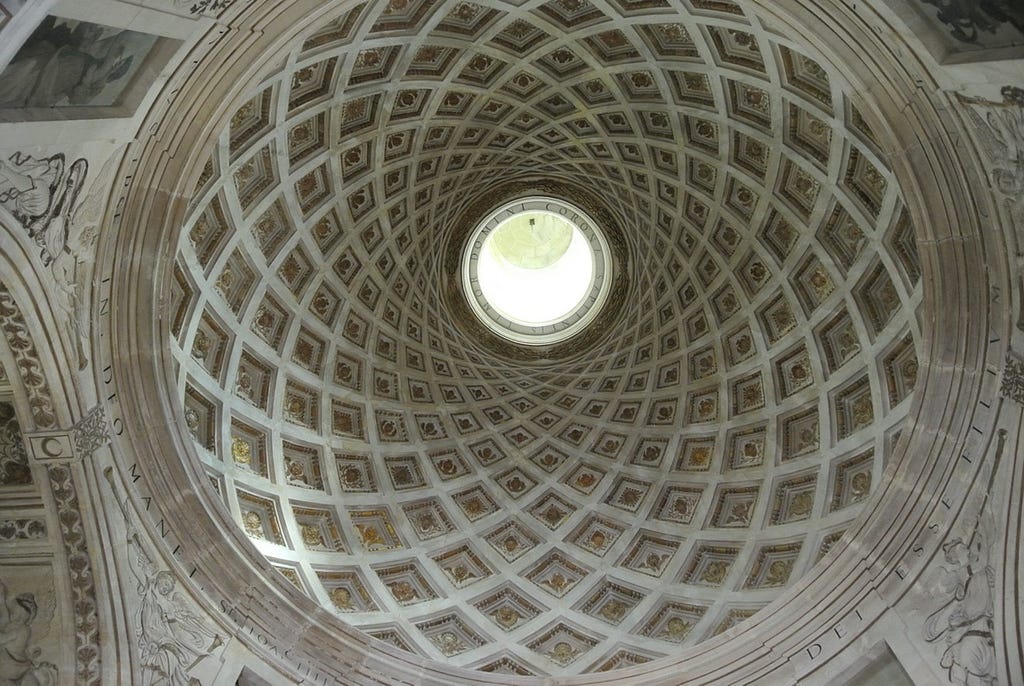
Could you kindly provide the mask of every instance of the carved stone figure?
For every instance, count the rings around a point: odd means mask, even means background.
[[[78,368],[83,369],[88,363],[86,350],[88,345],[84,293],[89,288],[95,245],[109,193],[109,180],[120,159],[118,154],[111,155],[92,184],[94,190],[78,200],[89,171],[89,163],[83,158],[78,158],[68,166],[64,154],[56,154],[42,159],[16,151],[8,160],[0,160],[0,202],[24,228],[39,248],[43,264],[49,266],[55,287],[53,301],[64,316],[68,336],[78,359]]]
[[[984,536],[979,532],[973,542],[966,543],[958,537],[942,546],[946,557],[939,588],[945,595],[944,605],[927,618],[924,633],[925,637],[930,643],[944,638],[946,646],[939,663],[948,672],[950,683],[960,686],[996,685],[994,644],[992,631],[994,571],[987,561],[987,551]]]
[[[189,607],[183,595],[175,592],[176,579],[169,571],[159,569],[143,547],[137,532],[130,524],[128,498],[121,496],[114,482],[113,468],[107,467],[104,471],[104,476],[109,484],[122,515],[129,526],[127,538],[129,568],[136,581],[139,601],[135,614],[136,634],[141,665],[143,686],[200,686],[200,682],[188,673],[201,661],[222,645],[223,641],[219,635],[209,629]]]
[[[68,166],[64,154],[57,154],[41,159],[16,151],[6,160],[0,159],[0,202],[28,232],[30,236],[41,249],[40,255],[45,265],[49,266],[66,248],[72,211],[88,171],[88,162],[80,157]]]
[[[992,181],[997,191],[1006,197],[1005,203],[1010,225],[1014,228],[1018,243],[1015,258],[1018,275],[1017,282],[1020,300],[1018,304],[1017,329],[1024,331],[1024,279],[1019,274],[1024,268],[1024,222],[1024,88],[1007,85],[1001,88],[1002,102],[979,97],[969,97],[957,94],[958,100],[965,105],[965,114],[972,123],[974,131],[991,165]]]
[[[33,646],[31,625],[38,613],[39,608],[33,593],[23,593],[11,598],[7,598],[7,589],[4,583],[0,580],[0,683],[4,686],[50,686],[57,683],[57,667],[51,663],[39,661],[41,650],[38,646]]]
[[[940,666],[946,669],[950,683],[959,686],[996,686],[998,682],[993,631],[994,590],[996,582],[995,570],[989,562],[991,541],[997,531],[994,517],[989,504],[1007,437],[1007,430],[999,430],[989,473],[989,479],[977,517],[966,542],[958,536],[943,544],[944,562],[939,570],[938,591],[942,599],[942,605],[927,617],[923,633],[926,641],[933,642],[943,639],[946,647],[940,658]]]
[[[174,592],[176,580],[168,570],[158,570],[143,548],[137,533],[131,532],[128,539],[130,568],[137,581],[137,590],[140,600],[136,615],[136,631],[143,674],[143,683],[147,686],[198,686],[198,681],[187,673],[222,643],[221,637],[207,628],[196,614],[190,610],[181,594]]]
[[[992,177],[997,188],[1002,194],[1019,199],[1024,192],[1024,88],[1008,85],[1001,88],[1002,102],[975,97],[957,96],[963,104],[981,106],[987,109],[984,119],[974,108],[967,108],[967,115],[971,120],[982,145],[993,165]]]

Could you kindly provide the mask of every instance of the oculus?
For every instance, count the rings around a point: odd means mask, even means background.
[[[488,214],[472,233],[463,253],[462,276],[464,291],[475,315],[493,332],[513,342],[528,345],[548,345],[571,338],[592,322],[607,299],[611,283],[611,257],[606,239],[592,219],[576,206],[559,199],[533,196],[504,204]]]

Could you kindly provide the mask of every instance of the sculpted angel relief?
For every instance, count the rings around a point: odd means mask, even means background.
[[[33,625],[39,613],[39,606],[34,593],[21,593],[10,597],[6,585],[0,579],[0,683],[15,686],[52,686],[57,683],[58,671],[54,664],[40,660],[41,650],[36,644],[37,637],[33,635]]]

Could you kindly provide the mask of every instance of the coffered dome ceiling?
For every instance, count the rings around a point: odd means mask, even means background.
[[[174,266],[169,327],[184,421],[213,487],[237,522],[283,577],[353,626],[417,654],[483,670],[520,674],[576,674],[646,662],[719,633],[757,612],[817,562],[857,516],[897,439],[917,376],[919,272],[912,227],[877,141],[839,70],[798,36],[779,35],[749,7],[722,0],[495,2],[395,1],[354,5],[308,36],[257,87],[225,128],[196,189]],[[469,233],[496,207],[527,194],[557,197],[582,208],[602,226],[613,254],[611,298],[591,325],[567,342],[541,348],[503,342],[475,318],[460,287],[460,261]]]

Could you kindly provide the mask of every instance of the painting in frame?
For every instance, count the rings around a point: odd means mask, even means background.
[[[178,46],[178,41],[142,32],[48,15],[35,29],[0,74],[0,121],[65,120],[131,116],[154,80]]]

